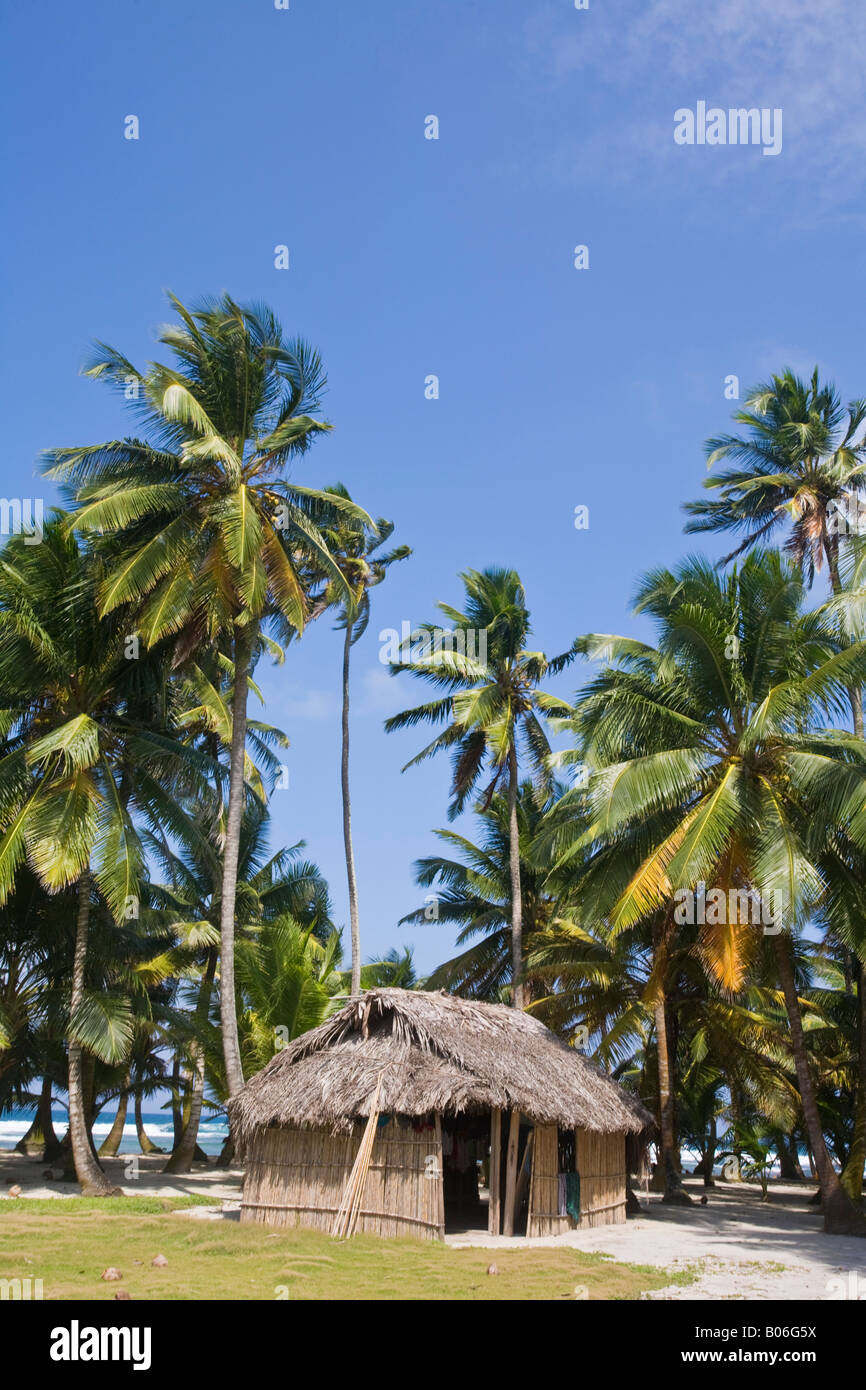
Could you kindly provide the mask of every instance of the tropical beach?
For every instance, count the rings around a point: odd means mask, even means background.
[[[413,1268],[417,1243],[400,1241],[393,1254],[402,1276],[420,1283],[404,1287],[400,1297],[464,1297],[472,1283],[474,1298],[628,1298],[655,1301],[841,1302],[860,1299],[863,1267],[849,1237],[823,1237],[819,1213],[808,1205],[815,1188],[776,1181],[770,1203],[763,1203],[757,1184],[730,1184],[716,1189],[712,1203],[695,1214],[665,1210],[660,1194],[641,1193],[641,1212],[625,1225],[530,1239],[458,1232],[446,1236],[447,1249],[468,1253],[441,1267],[439,1287]],[[118,1159],[105,1167],[132,1207],[126,1224],[81,1210],[60,1183],[45,1180],[19,1158],[1,1155],[0,1188],[21,1183],[28,1198],[4,1213],[3,1237],[7,1250],[40,1252],[39,1233],[49,1221],[55,1248],[47,1265],[44,1253],[36,1258],[57,1298],[104,1298],[103,1269],[116,1268],[135,1299],[190,1298],[190,1280],[199,1279],[200,1296],[272,1298],[281,1279],[270,1233],[244,1243],[238,1226],[244,1172],[200,1168],[179,1177],[163,1173],[159,1159],[143,1156],[133,1179]],[[335,1251],[329,1238],[303,1234],[281,1239],[283,1268],[295,1269]],[[291,1285],[291,1298],[356,1298],[351,1264],[337,1282],[319,1279],[311,1290],[303,1276]],[[241,1251],[257,1283],[243,1296],[231,1279],[215,1282],[213,1258],[221,1249],[228,1263]],[[171,1273],[160,1271],[158,1282],[140,1250],[146,1243],[171,1252]],[[356,1237],[358,1268],[377,1260],[373,1237]],[[190,1220],[208,1232],[201,1263],[186,1234]],[[507,1276],[506,1287],[487,1274],[492,1258]],[[46,1215],[46,1201],[60,1200],[68,1212]],[[390,1295],[374,1282],[363,1296],[373,1299]],[[685,1186],[699,1204],[702,1184],[687,1179]],[[89,1267],[80,1269],[83,1238]]]
[[[845,121],[810,226],[780,230],[779,210],[800,199],[829,134],[803,92],[804,53],[769,0],[696,20],[686,3],[566,7],[396,6],[362,19],[349,3],[245,12],[227,0],[174,17],[202,91],[231,52],[257,72],[266,121],[179,99],[166,3],[111,18],[134,55],[123,75],[110,64],[103,0],[93,0],[83,72],[111,72],[111,112],[86,110],[61,55],[82,42],[64,15],[46,54],[78,149],[59,153],[44,119],[26,127],[12,165],[13,190],[70,186],[68,268],[53,267],[41,227],[13,244],[10,313],[21,339],[1,353],[14,411],[0,526],[0,1304],[543,1301],[707,1305],[708,1339],[737,1318],[724,1304],[785,1304],[764,1323],[768,1356],[790,1356],[800,1306],[866,1300],[866,402],[859,331],[841,311],[862,258]],[[260,227],[216,191],[231,167],[268,189]],[[834,39],[866,54],[866,28],[848,0],[832,0]],[[828,283],[803,306],[789,290],[795,267],[819,252]],[[24,58],[40,46],[31,15],[5,21]],[[822,27],[797,3],[805,34],[833,64]],[[289,67],[295,75],[283,124],[271,119]],[[629,73],[644,94],[624,116],[620,97]],[[105,220],[82,232],[91,184]],[[586,120],[594,133],[575,145],[562,132]]]

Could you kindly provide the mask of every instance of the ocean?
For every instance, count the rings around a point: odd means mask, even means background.
[[[0,1150],[12,1150],[29,1128],[35,1113],[31,1110],[11,1110],[0,1119]],[[152,1142],[169,1153],[173,1143],[173,1128],[170,1115],[165,1112],[143,1112],[144,1128]],[[218,1155],[228,1131],[224,1117],[210,1118],[204,1115],[199,1130],[198,1143],[205,1153]],[[119,1149],[119,1153],[140,1152],[134,1120],[128,1116]],[[109,1113],[105,1119],[97,1119],[93,1132],[97,1148],[111,1127],[113,1114]],[[54,1109],[51,1114],[58,1138],[63,1138],[67,1125],[67,1111]]]

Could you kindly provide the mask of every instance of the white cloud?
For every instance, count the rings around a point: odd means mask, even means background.
[[[320,721],[335,718],[340,708],[339,700],[333,691],[310,689],[280,700],[281,717],[285,720],[301,720]]]
[[[781,188],[793,177],[808,190],[808,201],[789,208],[789,217],[810,218],[818,208],[843,210],[859,196],[866,131],[866,28],[862,4],[851,0],[685,0],[599,0],[587,12],[545,3],[526,23],[526,42],[534,80],[561,89],[585,78],[595,87],[606,87],[621,100],[619,120],[590,100],[587,127],[549,152],[548,164],[560,175],[574,177],[602,167],[614,179],[669,176],[718,182],[753,172],[762,177],[762,202],[767,188]],[[698,99],[722,106],[783,108],[784,141],[782,159],[751,159],[759,150],[723,148],[679,149],[673,145],[673,112],[680,107],[693,107]]]
[[[375,666],[364,671],[360,681],[360,698],[358,702],[358,710],[359,714],[382,715],[390,715],[412,704],[406,684],[390,676],[386,668],[382,666]]]
[[[806,349],[774,344],[771,344],[758,353],[756,364],[759,378],[763,381],[787,368],[803,379],[808,380],[817,365],[821,379],[825,383],[834,379],[834,373],[831,365],[810,355]]]

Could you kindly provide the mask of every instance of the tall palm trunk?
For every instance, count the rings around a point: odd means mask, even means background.
[[[183,1106],[180,1098],[181,1082],[181,1066],[179,1050],[175,1050],[172,1067],[171,1080],[171,1101],[173,1136],[173,1149],[179,1144],[183,1131],[184,1125]]]
[[[512,950],[512,1008],[523,1010],[525,1001],[523,980],[522,911],[518,807],[518,765],[516,747],[513,740],[508,755],[509,771],[508,795],[509,809],[509,844]],[[517,1170],[520,1112],[512,1109],[506,1158],[505,1196],[503,1210],[503,1234],[510,1236],[513,1232],[516,1214]]]
[[[96,1059],[94,1055],[85,1052],[83,1062],[83,1088],[84,1102],[88,1125],[88,1137],[93,1155],[98,1159],[97,1151],[93,1132],[98,1113],[98,1108],[96,1104]]]
[[[197,1037],[190,1046],[193,1063],[193,1076],[188,1118],[179,1141],[164,1167],[163,1172],[184,1173],[189,1172],[195,1157],[203,1104],[205,1083],[205,1049]],[[216,964],[216,949],[211,949],[208,953],[207,963],[196,1006],[196,1022],[203,1027],[208,1017]]]
[[[99,1155],[106,1157],[116,1157],[122,1140],[127,1116],[129,1096],[130,1075],[128,1072],[118,1099],[116,1115],[109,1131],[99,1148]]]
[[[69,1132],[75,1172],[83,1194],[87,1196],[111,1196],[115,1190],[99,1164],[91,1145],[90,1126],[85,1099],[85,1059],[82,1047],[70,1032],[68,1055],[68,1070]],[[73,964],[70,1016],[72,1024],[84,998],[90,903],[90,871],[85,869],[79,877],[77,922]]]
[[[231,1098],[243,1090],[244,1080],[240,1051],[235,990],[235,909],[240,839],[245,789],[244,778],[249,670],[254,637],[248,628],[236,627],[234,646],[234,692],[232,706],[232,735],[230,765],[229,795],[224,852],[220,925],[221,946],[220,967],[220,996],[221,1028],[227,1089]]]
[[[509,768],[509,848],[511,903],[512,969],[512,1007],[523,1010],[524,1004],[522,925],[522,904],[518,809],[518,764],[516,746],[513,739],[508,754]]]
[[[838,538],[831,538],[828,535],[825,546],[825,552],[827,559],[832,592],[836,598],[842,593],[843,587],[838,561]],[[860,740],[864,737],[863,692],[859,686],[851,686],[848,692],[852,710],[852,720],[854,733]],[[866,1077],[861,1079],[866,1082]]]
[[[663,1173],[663,1200],[667,1202],[681,1202],[688,1197],[683,1190],[677,1150],[674,1097],[668,1036],[666,999],[663,990],[659,990],[653,1009],[656,1040],[659,1095],[661,1162]]]
[[[866,996],[866,983],[862,964],[858,962],[858,1061],[855,1106],[854,1132],[851,1151],[841,1179],[844,1190],[858,1203],[861,1197],[866,1159]],[[832,590],[837,597],[843,588],[838,565],[838,537],[827,536],[826,547]],[[863,693],[861,687],[853,686],[849,690],[852,713],[852,722],[855,736],[862,740],[864,736]]]
[[[675,1102],[669,1037],[667,1000],[663,979],[664,974],[662,964],[667,958],[667,943],[664,922],[655,919],[652,927],[654,968],[659,977],[657,992],[652,1004],[656,1043],[659,1096],[660,1148],[660,1163],[663,1178],[659,1185],[664,1194],[663,1200],[667,1202],[686,1203],[691,1200],[683,1190],[676,1134]]]
[[[352,629],[351,616],[347,611],[342,674],[342,740],[341,777],[344,843],[347,873],[351,934],[351,993],[353,997],[360,993],[361,952],[357,887],[351,828],[351,809],[349,771],[349,719],[350,689],[349,684]]]
[[[717,1122],[714,1115],[710,1122],[709,1133],[703,1158],[703,1183],[705,1187],[712,1188],[716,1186],[713,1172],[718,1144]]]
[[[135,1090],[134,1111],[135,1126],[140,1149],[143,1154],[159,1154],[163,1152],[149,1137],[145,1130],[142,1111],[143,1103],[142,1091],[140,1087]]]
[[[842,1185],[852,1199],[859,1203],[862,1196],[864,1173],[866,1166],[866,970],[861,962],[856,960],[856,971],[858,1007],[857,1015],[858,1059],[858,1081],[855,1105],[854,1126],[851,1147],[841,1178]]]
[[[42,1079],[40,1095],[34,1120],[27,1132],[15,1146],[15,1150],[32,1157],[41,1157],[44,1161],[51,1162],[60,1153],[60,1145],[53,1127],[51,1112],[51,1104],[52,1082],[50,1076]]]
[[[50,1079],[46,1078],[43,1082],[39,1105],[39,1118],[41,1131],[45,1142],[43,1157],[44,1161],[51,1163],[57,1160],[61,1153],[61,1142],[58,1138],[54,1128],[51,1106],[52,1084]]]
[[[780,1135],[778,1141],[778,1152],[780,1176],[783,1180],[794,1181],[804,1181],[804,1175],[800,1163],[796,1134]]]
[[[790,938],[779,932],[772,939],[791,1032],[791,1044],[801,1098],[804,1121],[821,1190],[825,1230],[866,1235],[866,1225],[848,1194],[843,1187],[830,1159],[823,1133],[805,1041],[799,1000],[796,988]]]

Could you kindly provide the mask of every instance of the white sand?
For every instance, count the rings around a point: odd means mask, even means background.
[[[113,1183],[129,1196],[161,1196],[208,1195],[219,1201],[231,1198],[239,1199],[243,1172],[238,1169],[226,1169],[196,1164],[191,1173],[182,1175],[165,1174],[161,1172],[168,1155],[150,1155],[126,1154],[103,1162],[103,1166]],[[66,1198],[81,1195],[77,1183],[45,1179],[46,1164],[7,1150],[0,1152],[0,1200],[6,1198],[10,1186],[17,1183],[22,1189],[21,1201],[30,1198]]]
[[[724,1183],[706,1191],[708,1206],[701,1206],[698,1199],[706,1192],[700,1180],[686,1184],[696,1203],[689,1208],[665,1206],[656,1194],[639,1194],[644,1215],[629,1218],[625,1225],[593,1228],[527,1242],[534,1246],[567,1246],[610,1255],[620,1261],[658,1266],[673,1271],[698,1266],[698,1281],[683,1286],[673,1285],[646,1296],[656,1299],[701,1300],[824,1300],[834,1297],[833,1279],[843,1279],[847,1291],[851,1272],[856,1273],[858,1292],[866,1297],[866,1239],[823,1235],[821,1211],[807,1203],[816,1188],[811,1184],[772,1184],[770,1202],[762,1203],[759,1185]],[[446,1236],[451,1246],[518,1247],[527,1241],[474,1233]]]

